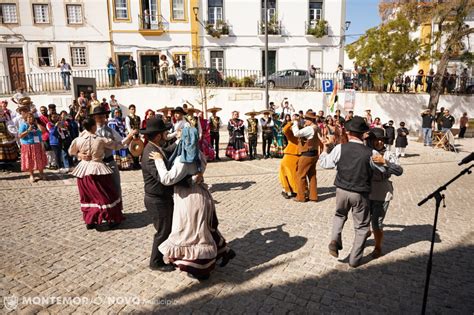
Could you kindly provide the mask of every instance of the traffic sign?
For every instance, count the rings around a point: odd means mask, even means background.
[[[331,93],[333,90],[333,81],[331,80],[322,80],[322,88],[324,93]]]

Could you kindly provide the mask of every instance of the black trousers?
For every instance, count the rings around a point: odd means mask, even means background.
[[[460,129],[459,138],[464,138],[465,133],[467,128],[465,127],[461,127]]]
[[[156,231],[154,235],[152,248],[150,260],[150,267],[156,267],[164,264],[163,258],[163,254],[157,248],[167,239],[171,232],[172,227],[173,207],[174,205],[172,199],[168,199],[164,200],[160,198],[156,197],[146,196],[144,200],[146,209],[151,218]]]
[[[250,134],[248,135],[249,149],[249,154],[251,159],[252,159],[257,157],[257,139],[258,139],[257,135]]]
[[[219,132],[211,131],[210,134],[211,141],[211,145],[214,149],[215,150],[216,158],[219,158]]]
[[[262,138],[263,142],[262,144],[263,156],[270,156],[270,147],[273,140],[273,134],[267,134],[263,133],[263,137]]]
[[[141,168],[140,163],[140,157],[132,157],[133,163],[133,168],[135,169],[139,169]]]

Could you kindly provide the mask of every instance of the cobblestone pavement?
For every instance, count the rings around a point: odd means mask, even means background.
[[[0,225],[0,293],[10,309],[16,305],[13,296],[18,298],[16,312],[25,314],[72,313],[148,313],[155,311],[170,313],[321,313],[420,313],[425,274],[434,214],[434,200],[418,208],[417,203],[437,187],[446,182],[462,169],[456,163],[474,149],[474,138],[460,142],[460,154],[431,149],[411,140],[407,150],[408,156],[402,160],[405,171],[404,175],[394,179],[395,195],[386,218],[385,255],[375,261],[367,258],[373,248],[373,239],[369,239],[365,253],[367,257],[365,264],[356,269],[349,268],[347,260],[353,238],[352,219],[348,220],[343,237],[344,246],[339,261],[328,254],[327,249],[335,204],[334,170],[318,170],[320,202],[303,204],[282,199],[277,178],[278,160],[209,163],[206,177],[216,201],[221,231],[238,255],[224,268],[216,268],[210,280],[201,283],[189,278],[183,272],[161,273],[147,268],[154,229],[144,210],[141,171],[122,172],[122,182],[126,220],[120,229],[100,232],[86,230],[81,217],[78,194],[74,179],[48,172],[49,181],[30,184],[23,173],[0,174],[0,188],[2,219]],[[428,313],[459,313],[472,314],[474,310],[474,242],[473,221],[474,175],[467,175],[450,185],[446,192],[446,208],[441,208],[436,240],[428,308]],[[8,308],[1,304],[0,312],[7,313]]]

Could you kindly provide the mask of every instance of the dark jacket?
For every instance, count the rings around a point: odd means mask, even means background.
[[[158,201],[165,203],[173,203],[173,186],[165,186],[159,182],[159,175],[155,165],[154,160],[150,159],[149,156],[151,152],[159,152],[163,154],[163,152],[160,152],[156,146],[149,142],[145,147],[142,156],[141,164],[143,177],[145,186],[145,196],[154,198]],[[167,156],[162,157],[167,165]]]
[[[407,136],[409,133],[408,129],[404,128],[398,128],[397,131],[397,135],[396,142],[395,146],[397,147],[404,148],[408,145]],[[405,133],[405,135],[402,135],[402,133]]]

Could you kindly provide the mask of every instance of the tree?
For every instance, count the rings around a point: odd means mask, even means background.
[[[434,115],[436,111],[439,97],[442,92],[442,78],[447,68],[448,62],[459,49],[462,44],[462,40],[474,32],[474,28],[469,28],[465,23],[466,16],[474,9],[474,0],[432,0],[428,1],[412,0],[385,0],[380,4],[379,9],[382,19],[388,19],[396,12],[405,16],[414,27],[428,23],[437,25],[437,31],[433,33],[432,40],[428,43],[423,43],[431,49],[425,49],[422,53],[429,57],[432,61],[437,61],[437,69],[430,94],[428,107]],[[472,62],[472,53],[467,51],[460,55],[455,56],[468,63]]]
[[[350,58],[355,59],[358,65],[371,67],[374,81],[380,84],[390,83],[396,76],[405,72],[412,68],[416,63],[420,55],[420,40],[410,38],[410,32],[413,31],[413,27],[408,19],[400,13],[397,18],[370,29],[356,41],[346,47],[347,52]]]

